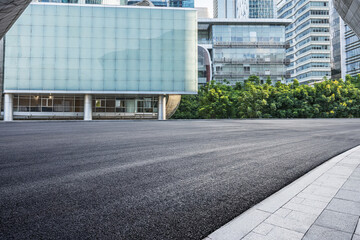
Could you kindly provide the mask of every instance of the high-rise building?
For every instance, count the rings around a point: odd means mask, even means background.
[[[334,79],[344,78],[346,72],[345,59],[346,58],[345,51],[345,26],[343,21],[337,12],[333,5],[333,1],[330,1],[330,23],[331,45],[331,78]]]
[[[299,82],[304,84],[319,81],[325,77],[331,77],[331,63],[330,34],[329,9],[329,1],[327,0],[320,1],[300,0],[295,1],[289,0],[280,0],[277,7],[278,11],[277,14],[279,18],[283,18],[292,19],[292,24],[286,27],[286,40],[290,46],[287,50],[287,58],[291,62],[287,68],[288,82],[289,82],[296,78]]]
[[[168,7],[168,0],[151,0],[151,3],[155,5],[153,6],[160,7]],[[143,0],[129,0],[127,1],[128,3],[126,4],[130,5],[133,5],[142,1]]]
[[[172,7],[181,7],[190,8],[194,8],[194,0],[169,0],[169,6]]]
[[[357,76],[360,72],[360,39],[355,33],[342,19],[337,12],[335,8],[330,7],[331,11],[331,42],[332,58],[331,56],[332,64],[332,78],[335,79],[344,78],[348,74],[352,76]]]
[[[214,18],[236,18],[238,14],[237,15],[237,10],[236,6],[237,4],[237,0],[214,0],[213,2]]]
[[[344,24],[345,34],[345,64],[341,64],[346,66],[346,74],[348,74],[352,76],[357,76],[355,75],[360,74],[360,39],[355,33],[348,25]]]
[[[275,4],[273,0],[238,0],[237,3],[237,14],[238,14],[237,18],[272,18],[276,17],[276,8]]]
[[[276,8],[275,4],[273,0],[214,0],[213,4],[214,10],[214,18],[237,18],[241,19],[256,18],[272,18],[276,17]]]
[[[162,7],[177,7],[190,8],[194,8],[194,0],[151,0],[151,2],[155,5],[153,6]],[[128,0],[128,5],[132,5],[136,3],[143,1],[141,0]]]

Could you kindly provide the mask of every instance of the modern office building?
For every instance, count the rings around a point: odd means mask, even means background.
[[[213,9],[214,13],[213,14],[214,18],[222,18],[220,19],[227,18],[236,18],[237,14],[237,7],[236,9],[237,1],[239,0],[213,0]]]
[[[345,0],[347,1],[341,0],[333,0],[334,5],[337,11],[342,18],[345,22],[355,33],[359,38],[360,36],[360,0]]]
[[[274,82],[286,80],[286,66],[287,62],[286,57],[285,27],[291,23],[291,20],[283,19],[198,19],[198,41],[202,49],[199,53],[199,83],[204,85],[211,75],[212,79],[221,82],[228,81],[232,86],[247,79],[252,75],[257,75],[264,82],[270,77]],[[212,67],[210,73],[207,68],[209,61],[205,56],[211,56]]]
[[[165,119],[166,106],[173,106],[172,112],[179,101],[179,95],[188,94],[197,94],[197,52],[197,21],[195,9],[181,8],[162,8],[119,6],[38,3],[33,3],[24,12],[5,37],[4,60],[4,120],[24,118],[61,118],[90,120],[94,118],[152,118]],[[165,98],[170,99],[165,106]]]
[[[194,0],[169,0],[169,6],[172,7],[181,7],[190,8],[194,8]]]
[[[346,24],[344,24],[345,34],[345,63],[341,64],[346,66],[346,74],[348,74],[352,76],[357,76],[360,72],[360,39],[350,27]]]
[[[238,0],[237,3],[237,9],[238,14],[237,18],[276,18],[276,6],[274,1],[272,0]]]
[[[330,30],[331,34],[331,44],[332,58],[331,56],[332,63],[332,78],[337,79],[341,78],[344,79],[347,74],[354,76],[360,73],[360,42],[359,38],[355,33],[344,21],[338,13],[334,6],[334,2],[330,0],[330,20],[331,26]]]
[[[276,6],[273,0],[213,0],[214,18],[236,18],[240,19],[257,18],[276,18]]]
[[[170,6],[168,4],[168,0],[152,0],[151,2],[154,6],[159,7],[166,7]],[[128,0],[127,3],[128,5],[132,5],[142,2],[142,0]]]
[[[293,23],[286,27],[286,41],[290,44],[290,48],[287,51],[287,57],[290,61],[287,71],[288,76],[287,81],[290,82],[294,79],[298,79],[300,83],[305,84],[322,80],[325,76],[330,78],[331,74],[331,64],[330,33],[329,10],[329,1],[327,0],[320,1],[300,0],[295,1],[289,0],[280,0],[278,3],[278,17],[281,19],[291,19]]]

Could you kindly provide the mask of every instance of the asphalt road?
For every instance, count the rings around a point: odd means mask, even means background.
[[[265,198],[330,158],[360,144],[360,119],[338,120],[257,120],[175,121],[159,122],[155,121],[49,122],[0,122],[0,239],[175,239],[201,239]]]

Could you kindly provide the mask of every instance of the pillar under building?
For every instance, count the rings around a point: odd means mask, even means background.
[[[87,121],[91,121],[92,119],[92,95],[86,94],[84,97],[84,120]]]
[[[5,95],[4,93],[4,121],[13,121],[13,94],[6,93]]]
[[[166,96],[164,95],[159,95],[158,104],[158,120],[162,121],[166,120]]]

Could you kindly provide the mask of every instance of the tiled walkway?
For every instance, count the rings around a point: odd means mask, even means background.
[[[356,147],[330,160],[278,192],[263,201],[213,233],[206,238],[208,240],[218,240],[223,239],[230,240],[234,239],[255,240],[263,239],[286,240],[298,239],[311,240],[360,240],[360,147]]]

